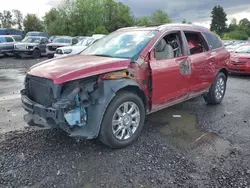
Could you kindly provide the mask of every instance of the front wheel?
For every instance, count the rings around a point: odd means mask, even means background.
[[[221,103],[224,97],[226,89],[226,85],[227,79],[224,73],[220,72],[217,76],[215,81],[210,88],[208,93],[204,95],[204,97],[205,101],[209,104],[211,104],[215,105]]]
[[[145,114],[145,108],[143,103],[139,96],[133,93],[127,92],[121,92],[116,95],[109,105],[104,115],[99,136],[99,139],[105,144],[112,148],[122,148],[127,146],[131,144],[136,141],[140,134],[144,124]]]
[[[41,53],[39,49],[35,49],[33,53],[32,52],[32,57],[35,59],[37,59],[41,57]]]

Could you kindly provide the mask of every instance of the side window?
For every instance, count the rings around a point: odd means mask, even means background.
[[[22,41],[22,37],[17,35],[12,37],[14,38],[16,42],[18,42]]]
[[[158,60],[169,59],[178,57],[183,56],[183,45],[180,35],[181,37],[180,32],[178,32],[174,33],[168,34],[165,36],[159,41],[155,47],[156,51],[156,59]]]
[[[72,39],[72,44],[77,44],[78,42],[79,41],[75,38]]]
[[[6,42],[14,42],[13,38],[11,37],[6,37]]]
[[[42,45],[43,44],[47,44],[47,39],[43,38],[41,40]]]
[[[205,37],[211,50],[213,50],[219,48],[223,46],[221,41],[218,36],[212,33],[203,33],[203,34]]]
[[[191,55],[196,54],[202,53],[203,52],[208,51],[208,46],[207,46],[205,41],[201,34],[202,33],[196,32],[184,32],[185,35],[187,40],[188,45],[188,49],[189,49]]]

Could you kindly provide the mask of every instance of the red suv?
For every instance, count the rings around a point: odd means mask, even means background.
[[[206,102],[210,104],[219,104],[223,99],[226,89],[227,75],[228,77],[227,65],[231,56],[224,47],[220,39],[206,28],[192,25],[178,24],[169,24],[156,27],[133,27],[120,29],[106,36],[79,54],[45,61],[35,65],[28,70],[25,80],[25,88],[21,91],[23,108],[30,113],[26,118],[29,124],[41,119],[54,127],[59,127],[74,137],[89,139],[98,138],[107,145],[113,148],[125,147],[135,141],[139,136],[144,124],[145,115],[198,96],[203,95]]]

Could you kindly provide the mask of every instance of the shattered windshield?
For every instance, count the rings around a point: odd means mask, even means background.
[[[157,31],[149,31],[145,30],[147,31],[118,31],[111,34],[101,39],[82,52],[82,54],[89,55],[103,56],[119,58],[125,58],[132,59],[138,55],[145,47],[152,38],[156,35]]]

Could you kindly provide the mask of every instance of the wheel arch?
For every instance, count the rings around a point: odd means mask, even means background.
[[[228,78],[228,72],[226,68],[221,68],[223,69],[220,69],[219,73],[223,73],[226,77],[227,80]]]
[[[94,92],[91,94],[91,98],[97,102],[91,103],[93,104],[88,107],[88,125],[90,130],[86,132],[78,132],[77,134],[85,137],[89,139],[98,137],[100,131],[100,127],[107,108],[110,103],[112,100],[119,92],[128,91],[135,93],[142,99],[143,104],[147,104],[146,103],[146,97],[140,86],[135,80],[129,79],[121,79],[119,80],[105,80],[101,81],[99,88]],[[146,105],[145,106],[145,111],[147,110]],[[75,135],[70,135],[73,136],[77,136]]]
[[[145,94],[141,88],[139,86],[135,85],[128,85],[118,90],[116,93],[124,92],[128,91],[126,92],[130,92],[134,93],[140,97],[144,105],[145,109],[146,112],[147,110],[147,99]]]

